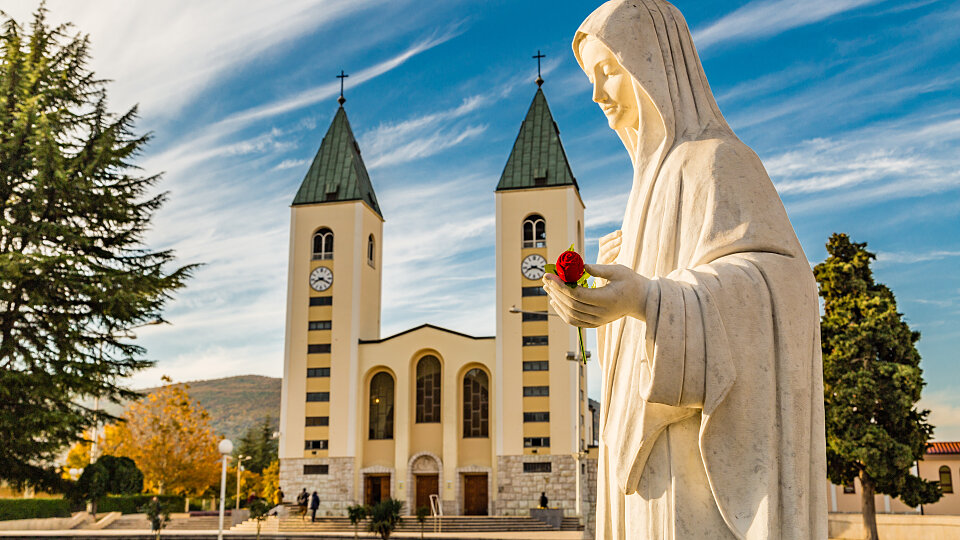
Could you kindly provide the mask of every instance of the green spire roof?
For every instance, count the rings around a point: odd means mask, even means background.
[[[538,88],[520,130],[497,187],[497,191],[505,190],[570,185],[577,186],[559,137],[559,130],[553,118],[542,89]]]
[[[369,177],[344,109],[339,107],[314,159],[293,201],[293,205],[359,200],[365,201],[382,218],[381,212]]]

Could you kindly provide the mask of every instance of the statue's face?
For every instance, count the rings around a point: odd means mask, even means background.
[[[607,118],[609,126],[615,130],[628,127],[638,129],[639,115],[637,99],[632,82],[632,78],[621,65],[610,50],[600,41],[592,36],[587,36],[581,46],[580,53],[585,72],[594,87],[593,100],[600,106]]]

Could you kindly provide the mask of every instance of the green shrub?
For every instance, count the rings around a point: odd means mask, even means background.
[[[69,502],[61,498],[39,498],[37,499],[0,499],[0,521],[7,520],[29,519],[59,517],[71,517]]]
[[[112,496],[103,497],[98,500],[98,512],[102,513],[119,511],[124,514],[128,514],[139,513],[139,509],[149,502],[154,495],[148,494],[140,494],[136,495]],[[181,511],[184,507],[184,499],[182,496],[170,495],[159,495],[159,500],[164,506]]]

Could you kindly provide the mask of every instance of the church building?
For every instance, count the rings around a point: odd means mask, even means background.
[[[572,244],[582,253],[584,205],[559,137],[559,130],[539,85],[494,192],[496,215],[496,336],[475,336],[428,324],[387,336],[381,335],[381,294],[383,266],[384,217],[341,100],[327,133],[292,203],[280,437],[280,485],[291,498],[304,489],[318,492],[322,505],[317,515],[344,515],[349,504],[373,504],[389,496],[404,502],[404,513],[432,505],[445,515],[526,515],[545,491],[553,508],[562,508],[568,516],[580,515],[587,496],[585,450],[594,440],[592,415],[588,407],[586,370],[580,361],[576,330],[547,312],[547,299],[540,282],[545,264]]]

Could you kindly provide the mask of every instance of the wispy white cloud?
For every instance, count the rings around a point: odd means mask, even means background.
[[[307,159],[287,159],[282,161],[273,168],[279,170],[289,169],[294,168],[299,168],[311,161]]]
[[[340,83],[329,83],[302,91],[294,95],[253,107],[233,114],[213,125],[214,129],[237,125],[242,126],[254,121],[301,109],[332,97],[339,92]],[[461,30],[459,25],[453,25],[443,32],[416,43],[400,53],[388,59],[350,75],[351,85],[359,85],[400,66],[411,58],[457,36]]]
[[[919,403],[919,407],[928,409],[932,412],[928,418],[929,423],[935,427],[933,441],[960,441],[960,400],[958,400],[956,392],[946,391],[928,392],[924,393]]]
[[[274,377],[282,376],[282,350],[269,344],[247,345],[232,346],[213,345],[192,350],[188,353],[165,359],[162,363],[134,375],[129,382],[132,388],[147,388],[157,386],[162,376],[167,375],[176,382],[203,380],[246,374],[264,375]]]
[[[603,227],[618,226],[622,223],[629,194],[626,192],[596,197],[588,197],[584,202],[587,209],[585,213],[585,227],[588,229]]]
[[[136,103],[141,103],[141,112],[147,117],[168,117],[176,114],[219,78],[256,58],[275,53],[285,45],[311,31],[385,2],[381,0],[287,0],[283,2],[197,2],[189,0],[168,0],[161,2],[131,2],[124,0],[47,0],[52,22],[73,22],[78,30],[91,36],[92,67],[99,76],[112,79],[109,95],[119,109],[125,109]],[[40,2],[23,1],[4,4],[4,10],[19,21],[27,21]]]
[[[715,45],[771,36],[792,29],[820,21],[841,13],[878,2],[880,0],[758,0],[749,3],[708,25],[693,31],[693,36],[698,49],[703,50]]]
[[[839,206],[860,206],[886,200],[917,197],[960,189],[960,156],[957,152],[957,143],[960,139],[960,120],[959,111],[933,118],[926,115],[907,117],[891,122],[874,124],[836,137],[809,140],[786,152],[765,158],[765,165],[780,192],[794,212],[823,212]]]
[[[920,253],[898,252],[877,252],[877,263],[908,264],[940,260],[947,258],[960,257],[960,250],[934,250]]]
[[[390,216],[384,231],[384,333],[388,334],[425,322],[440,324],[473,334],[492,334],[495,328],[493,313],[494,284],[493,251],[495,231],[494,204],[491,188],[496,179],[482,175],[464,175],[457,179],[430,184],[410,185],[398,182],[395,187],[384,191],[381,198],[385,214]]]

